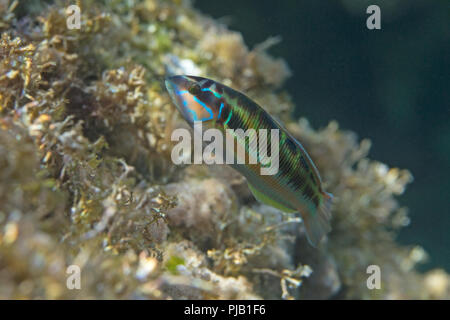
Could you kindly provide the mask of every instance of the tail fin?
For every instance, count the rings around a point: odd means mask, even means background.
[[[315,212],[311,212],[307,210],[300,209],[300,211],[305,227],[308,240],[313,247],[317,247],[318,244],[325,234],[332,230],[329,222],[331,218],[331,206],[333,198],[332,194],[323,192],[323,199],[321,203]]]

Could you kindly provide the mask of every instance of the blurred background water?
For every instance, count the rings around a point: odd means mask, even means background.
[[[296,105],[295,117],[307,117],[314,128],[326,126],[330,120],[336,119],[342,128],[354,131],[362,138],[369,138],[374,142],[369,156],[394,167],[408,168],[416,179],[399,199],[402,205],[409,207],[411,224],[400,232],[398,241],[405,244],[418,243],[424,247],[430,256],[429,262],[422,266],[423,271],[433,267],[443,267],[450,272],[450,35],[450,0],[404,0],[367,1],[359,0],[294,0],[222,1],[196,0],[193,5],[205,13],[220,19],[232,29],[241,32],[250,48],[272,36],[281,36],[282,42],[270,49],[271,54],[284,58],[294,74],[285,85]],[[373,3],[381,8],[381,30],[368,30],[366,26],[366,8]]]

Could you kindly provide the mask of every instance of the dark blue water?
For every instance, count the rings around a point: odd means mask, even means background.
[[[367,15],[364,7],[357,7],[362,1],[311,0],[255,1],[219,1],[197,0],[194,5],[204,12],[227,22],[231,29],[241,31],[250,48],[271,36],[281,36],[283,41],[269,51],[274,55],[284,57],[294,74],[286,85],[296,104],[295,116],[306,116],[315,128],[325,126],[331,119],[336,119],[342,128],[357,132],[361,138],[368,137],[373,141],[370,157],[395,167],[406,168],[413,173],[415,180],[399,199],[402,205],[409,207],[412,224],[402,230],[398,239],[403,244],[421,244],[430,255],[430,261],[421,268],[443,267],[450,272],[450,56],[450,2],[421,0],[399,1],[372,1],[371,4],[379,4],[381,11],[381,30],[368,30],[366,26]]]

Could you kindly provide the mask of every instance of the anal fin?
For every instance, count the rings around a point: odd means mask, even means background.
[[[252,193],[259,202],[270,206],[280,210],[287,213],[293,213],[298,211],[295,209],[288,208],[267,196],[262,193],[249,183],[248,182],[249,189],[250,189]]]

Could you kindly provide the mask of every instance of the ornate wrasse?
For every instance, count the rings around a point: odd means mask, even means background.
[[[224,133],[229,129],[235,130],[240,129],[245,130],[252,129],[256,131],[278,129],[278,143],[279,147],[277,157],[279,168],[274,175],[261,175],[262,160],[254,164],[232,164],[230,165],[246,177],[250,190],[258,201],[289,213],[299,212],[303,220],[309,242],[314,246],[318,244],[323,236],[331,230],[329,222],[331,218],[330,208],[333,196],[324,191],[318,170],[302,145],[282,126],[276,121],[259,105],[243,94],[227,86],[206,78],[179,75],[167,78],[165,82],[168,91],[175,105],[189,124],[194,127],[194,123],[200,121],[204,129],[212,128],[217,129]],[[258,149],[244,138],[235,134],[236,145],[242,145],[247,157],[260,159]],[[271,138],[266,141],[269,148],[273,143]],[[233,146],[233,152],[238,148]]]

